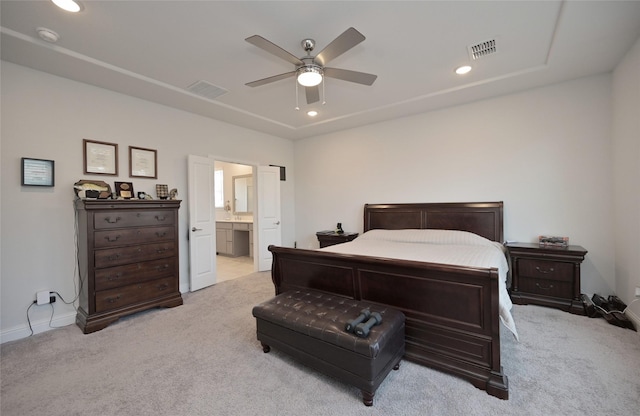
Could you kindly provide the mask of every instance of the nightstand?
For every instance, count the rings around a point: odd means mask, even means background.
[[[320,248],[322,248],[333,245],[348,242],[353,240],[360,234],[351,232],[337,233],[334,231],[327,230],[329,231],[321,231],[316,233],[317,238],[320,244]]]
[[[582,246],[572,245],[565,247],[557,247],[541,246],[535,243],[510,243],[506,245],[511,262],[512,281],[510,293],[513,304],[533,304],[558,308],[575,314],[584,315],[584,309],[581,298],[580,279],[580,266],[587,252]]]

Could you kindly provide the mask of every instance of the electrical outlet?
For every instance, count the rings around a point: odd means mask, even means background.
[[[635,295],[636,297],[640,297],[640,287],[636,287],[635,290]]]

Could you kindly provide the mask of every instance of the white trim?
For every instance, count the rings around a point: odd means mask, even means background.
[[[76,311],[54,317],[49,323],[49,319],[43,319],[32,323],[31,325],[34,335],[58,328],[67,326],[75,323],[76,315]],[[3,343],[29,337],[31,334],[28,324],[6,330],[0,333],[0,343]]]

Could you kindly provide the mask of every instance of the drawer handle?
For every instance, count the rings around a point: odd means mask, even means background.
[[[164,248],[162,249],[158,249],[155,251],[159,254],[161,254],[167,251],[168,250]]]
[[[165,232],[158,232],[156,233],[157,237],[164,237],[168,234]]]
[[[156,268],[158,271],[165,270],[169,268],[169,265],[167,264],[163,264],[165,265],[160,265],[156,266]]]
[[[159,291],[161,291],[166,289],[170,286],[167,284],[164,284],[156,286]]]
[[[166,220],[166,216],[155,216],[156,220],[159,221],[164,221]]]
[[[536,283],[536,287],[542,290],[549,290],[553,288],[553,285],[552,284],[547,287],[543,287],[538,283]]]
[[[112,281],[120,279],[122,275],[122,273],[118,273],[114,275],[110,275],[108,278],[109,281]]]
[[[111,224],[115,224],[116,223],[120,220],[121,220],[121,217],[116,217],[112,222],[111,217],[107,217],[106,216],[105,221]]]
[[[110,236],[106,236],[105,239],[109,242],[116,242],[120,237],[120,235],[116,235],[118,236],[115,236],[115,238],[113,238]]]
[[[536,270],[541,273],[546,274],[555,272],[553,267],[548,270],[542,270],[540,267],[536,266]]]
[[[116,260],[120,258],[120,254],[114,254],[116,255],[112,255],[108,257],[108,261],[109,260],[111,261]]]
[[[116,303],[120,298],[120,296],[119,295],[114,298],[108,298],[105,300],[109,303]]]

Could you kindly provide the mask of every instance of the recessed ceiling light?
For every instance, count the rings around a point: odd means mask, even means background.
[[[307,115],[311,117],[314,117],[318,115],[318,112],[314,110],[311,110],[307,112]]]
[[[55,5],[64,10],[75,13],[80,11],[81,7],[79,3],[73,0],[51,0]]]
[[[461,75],[465,74],[471,71],[472,67],[467,65],[463,66],[458,67],[455,71],[457,73],[455,74]]]

